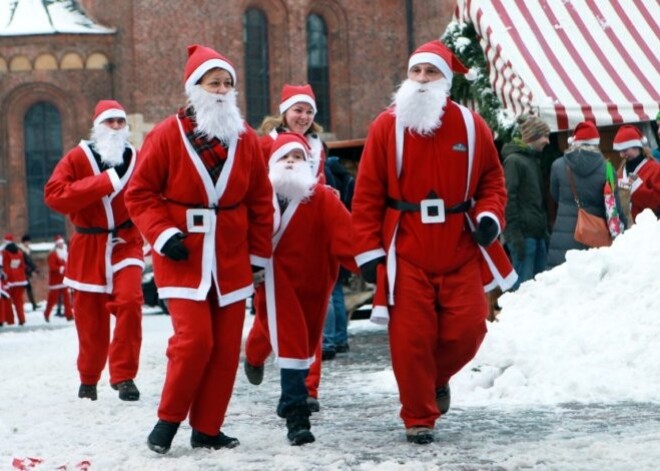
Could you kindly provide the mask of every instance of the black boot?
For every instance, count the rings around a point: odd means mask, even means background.
[[[168,452],[171,446],[174,437],[179,427],[179,423],[165,421],[163,420],[159,420],[148,437],[147,442],[148,447],[153,451],[160,454],[164,454]]]
[[[81,384],[79,388],[78,397],[82,399],[87,398],[93,401],[97,401],[97,389],[96,384],[91,385]]]
[[[292,445],[297,446],[316,441],[310,430],[311,426],[309,418],[311,414],[306,402],[292,407],[285,415],[286,417],[288,433],[287,432],[287,437]]]
[[[191,444],[192,448],[205,448],[217,450],[224,448],[233,448],[241,444],[238,439],[233,437],[230,437],[221,432],[216,435],[207,435],[194,429],[193,429],[191,437]]]
[[[135,401],[139,400],[140,393],[133,380],[128,380],[113,384],[111,384],[111,388],[120,392],[118,395],[121,400],[126,401]]]
[[[258,385],[262,383],[264,375],[264,365],[258,366],[254,366],[250,364],[246,360],[244,363],[244,367],[245,373],[249,382],[254,385]]]
[[[446,414],[450,408],[451,398],[451,394],[449,385],[448,384],[436,390],[436,403],[439,410],[442,415]]]

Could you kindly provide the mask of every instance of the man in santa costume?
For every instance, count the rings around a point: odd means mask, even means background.
[[[50,319],[50,314],[54,306],[58,303],[61,296],[64,307],[64,314],[67,320],[73,320],[73,316],[71,308],[71,303],[69,289],[64,283],[64,275],[68,252],[64,239],[60,236],[56,236],[54,247],[48,256],[49,278],[49,292],[46,307],[44,313],[44,317],[47,323]]]
[[[45,187],[45,202],[51,209],[68,216],[75,230],[70,242],[69,254],[63,283],[74,290],[73,300],[79,345],[79,351],[77,364],[81,382],[78,397],[97,400],[97,385],[107,360],[109,364],[110,386],[118,392],[120,400],[134,401],[139,399],[139,391],[134,382],[138,369],[141,344],[141,309],[143,302],[141,287],[141,274],[144,266],[142,254],[142,237],[130,218],[124,201],[125,189],[137,163],[137,151],[128,141],[130,132],[126,120],[126,113],[121,104],[113,100],[102,100],[95,106],[92,131],[90,140],[83,140],[60,160]],[[111,315],[115,316],[114,330],[111,335]]]
[[[407,78],[394,95],[392,106],[378,116],[371,125],[361,159],[352,209],[357,245],[357,261],[366,282],[377,282],[372,320],[389,323],[389,336],[393,368],[398,386],[407,440],[419,444],[432,443],[435,421],[449,409],[449,381],[476,353],[485,335],[488,310],[483,290],[497,284],[506,290],[515,282],[516,276],[497,238],[504,225],[503,213],[506,201],[503,173],[489,128],[477,114],[448,99],[453,74],[468,71],[443,44],[436,40],[419,47],[409,59]]]
[[[310,428],[307,386],[305,380],[320,343],[328,301],[341,264],[358,271],[353,259],[350,215],[332,189],[319,183],[309,164],[311,149],[303,136],[296,133],[280,133],[272,145],[269,161],[269,177],[277,197],[277,202],[273,240],[273,254],[266,266],[264,283],[258,286],[256,297],[256,319],[246,343],[246,373],[253,384],[261,383],[264,364],[272,349],[280,369],[282,390],[276,413],[287,420],[288,438],[292,445],[301,445],[315,440]]]
[[[628,226],[633,224],[638,214],[646,208],[650,208],[656,216],[660,216],[660,164],[652,158],[647,147],[647,139],[637,127],[632,125],[623,125],[618,129],[613,142],[613,149],[619,152],[622,161],[617,173],[619,194],[621,198],[624,213],[627,217]]]
[[[15,242],[12,234],[6,234],[4,238],[4,246],[2,252],[2,263],[5,276],[4,286],[8,294],[18,319],[19,325],[24,325],[26,321],[24,311],[24,295],[26,287],[28,283],[25,267],[26,267],[24,254]],[[14,316],[10,305],[9,308],[5,308],[5,314],[9,324],[14,324]]]
[[[151,246],[155,279],[160,299],[167,299],[174,330],[167,349],[168,367],[158,411],[158,421],[147,440],[149,448],[158,453],[167,453],[181,422],[188,416],[192,429],[191,446],[215,449],[236,447],[239,441],[220,432],[231,395],[239,359],[246,300],[254,291],[252,272],[262,270],[271,254],[271,238],[273,227],[272,192],[257,135],[242,119],[236,103],[236,72],[229,60],[214,50],[200,45],[189,46],[184,78],[188,105],[156,126],[146,138],[136,174],[128,189],[127,202],[131,216]]]

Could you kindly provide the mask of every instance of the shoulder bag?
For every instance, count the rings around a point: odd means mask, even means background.
[[[574,232],[574,236],[575,240],[589,247],[596,247],[611,246],[612,240],[609,229],[605,219],[589,213],[583,209],[582,204],[577,194],[572,173],[567,164],[566,170],[571,190],[578,209],[576,226]]]

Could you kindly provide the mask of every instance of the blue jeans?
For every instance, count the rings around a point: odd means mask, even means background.
[[[511,291],[516,291],[521,283],[533,279],[535,275],[545,270],[547,263],[547,246],[544,238],[539,239],[533,238],[524,238],[524,245],[525,251],[524,255],[518,254],[513,244],[508,244],[513,266],[518,275],[518,279],[516,283],[511,289]]]
[[[325,351],[335,351],[335,346],[347,344],[348,337],[347,334],[347,323],[348,323],[342,283],[337,281],[332,292],[324,326],[322,348]]]

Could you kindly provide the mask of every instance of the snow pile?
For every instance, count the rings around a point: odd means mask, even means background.
[[[517,292],[505,294],[499,301],[503,308],[498,322],[489,325],[489,332],[477,356],[454,380],[453,385],[464,405],[484,405],[553,404],[565,402],[611,402],[624,401],[657,402],[660,385],[660,320],[660,297],[658,269],[660,265],[660,223],[648,209],[637,218],[636,225],[615,241],[612,247],[568,252],[566,263],[537,276],[536,280],[524,283]]]

